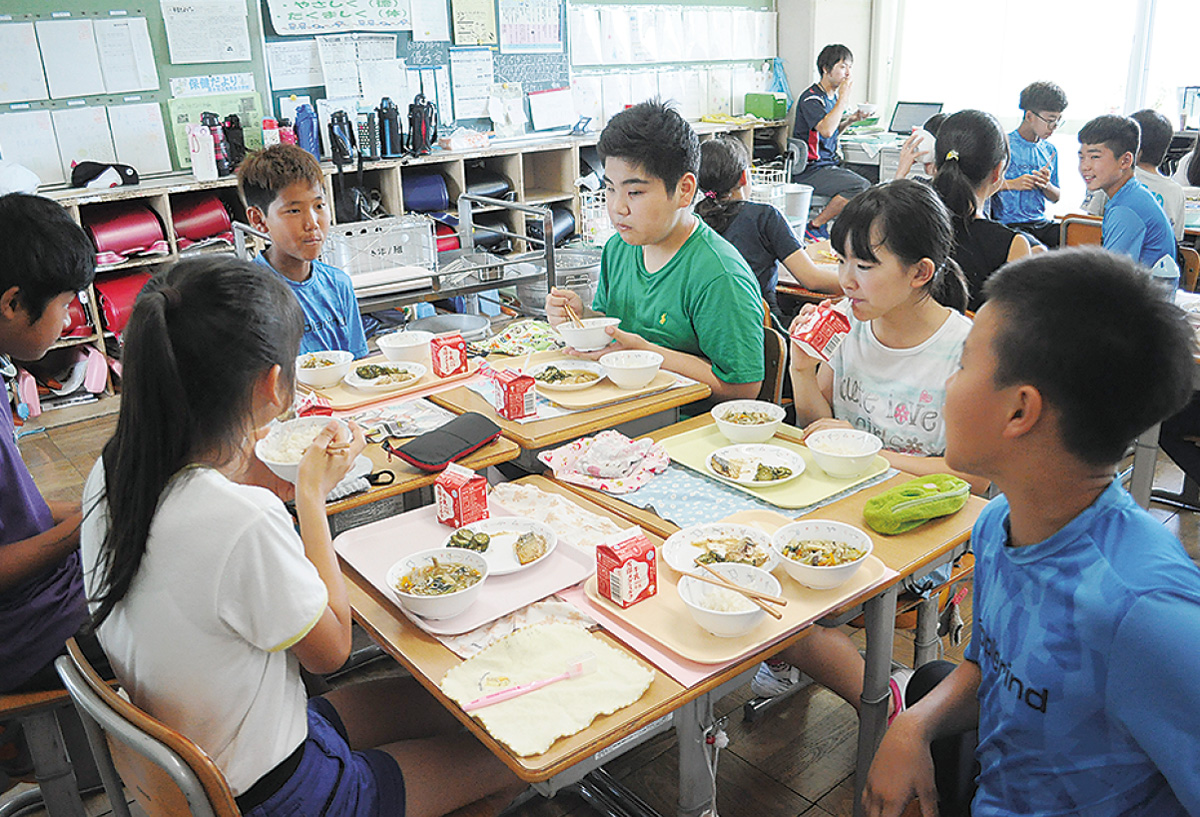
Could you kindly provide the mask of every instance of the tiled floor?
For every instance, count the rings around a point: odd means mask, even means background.
[[[718,769],[719,811],[723,817],[813,817],[850,814],[857,721],[853,708],[826,690],[812,685],[773,708],[755,723],[743,722],[740,708],[750,694],[745,687],[719,701],[717,716],[729,716],[725,728],[731,743],[720,755]],[[21,450],[45,496],[52,499],[79,500],[86,477],[116,422],[113,416],[34,433],[21,441]],[[664,816],[673,814],[678,759],[673,733],[667,732],[609,763],[606,768]],[[536,798],[512,810],[518,817],[591,817],[595,811],[572,791],[564,791],[551,800]],[[1179,536],[1194,559],[1200,560],[1200,518],[1155,504],[1151,511]],[[912,633],[899,631],[893,648],[896,660],[909,665],[912,659]],[[1182,476],[1166,458],[1160,458],[1158,484],[1175,488]],[[101,795],[90,804],[89,815],[108,814],[108,804]],[[947,651],[953,661],[961,658],[962,647]],[[969,596],[965,613],[969,625]]]

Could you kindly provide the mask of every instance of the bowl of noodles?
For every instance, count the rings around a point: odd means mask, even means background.
[[[793,522],[779,528],[773,535],[771,541],[772,549],[790,576],[802,585],[814,589],[828,589],[837,587],[851,579],[873,549],[873,542],[868,534],[855,526],[837,521],[813,519]]]
[[[722,434],[732,442],[742,444],[765,443],[773,437],[784,420],[785,412],[782,407],[770,402],[749,399],[727,401],[717,405],[711,410],[711,414]]]
[[[346,375],[354,358],[353,352],[339,350],[325,350],[301,354],[296,359],[296,378],[298,382],[311,388],[321,389],[336,386]]]
[[[435,620],[452,618],[466,610],[476,600],[488,575],[487,561],[477,552],[460,548],[435,548],[414,553],[394,563],[387,573],[386,584],[396,601],[408,612],[426,619]]]

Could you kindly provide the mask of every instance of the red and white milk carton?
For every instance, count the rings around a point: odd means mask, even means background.
[[[435,480],[434,486],[437,520],[443,524],[458,528],[489,517],[486,479],[473,471],[457,464],[451,463]]]
[[[596,548],[596,566],[597,588],[600,595],[624,609],[656,594],[657,590],[656,549],[640,528],[635,527],[610,536]]]
[[[850,328],[847,302],[843,301],[836,304],[821,304],[808,314],[804,321],[792,329],[790,336],[794,343],[810,356],[828,361],[847,336]]]
[[[535,382],[532,377],[517,370],[486,367],[481,372],[493,381],[494,387],[492,403],[499,415],[505,419],[516,420],[536,414],[536,395]]]
[[[436,376],[442,378],[467,372],[468,366],[466,343],[460,332],[452,332],[435,335],[430,342],[430,355],[433,371]]]

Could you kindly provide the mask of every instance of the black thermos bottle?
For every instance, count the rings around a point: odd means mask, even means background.
[[[402,132],[399,108],[388,98],[384,96],[377,110],[380,139],[381,156],[385,158],[393,158],[400,157],[403,152]]]

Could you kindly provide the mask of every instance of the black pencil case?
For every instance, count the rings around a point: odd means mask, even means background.
[[[385,440],[384,449],[421,470],[432,472],[441,471],[450,463],[461,458],[494,440],[501,434],[501,429],[486,416],[470,411],[455,418],[439,428],[416,437],[398,448],[393,448]]]

